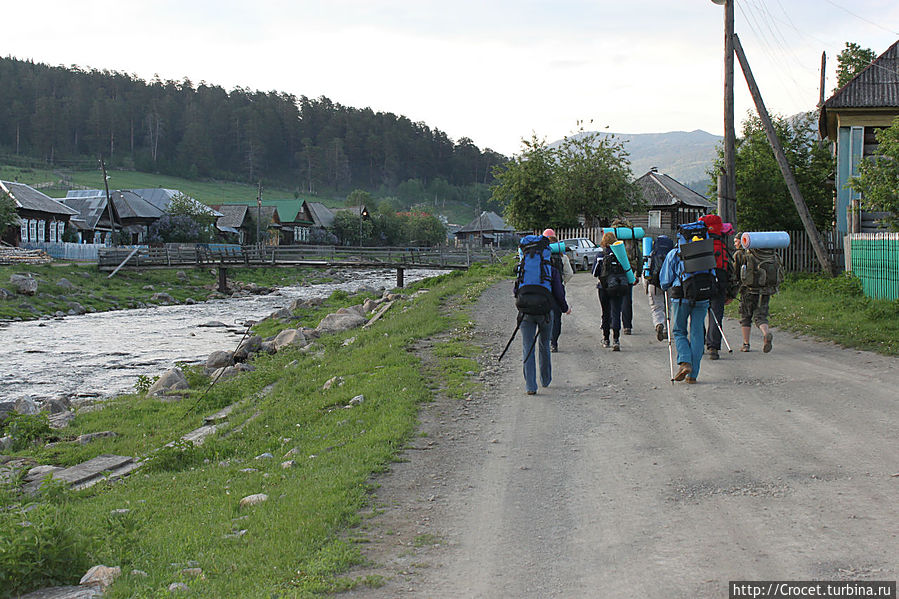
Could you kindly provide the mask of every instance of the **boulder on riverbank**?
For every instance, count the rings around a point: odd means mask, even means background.
[[[272,346],[276,352],[286,347],[293,346],[301,346],[305,345],[306,341],[305,337],[302,331],[295,329],[283,329],[272,341]]]
[[[315,330],[320,334],[334,333],[352,329],[364,325],[367,321],[367,319],[354,310],[348,311],[343,312],[339,311],[328,315],[324,317]]]
[[[147,391],[147,395],[158,395],[170,391],[189,389],[189,384],[182,370],[176,367],[165,372]]]
[[[24,295],[33,296],[37,293],[38,283],[34,277],[30,275],[24,275],[14,274],[10,276],[10,282],[18,294]]]
[[[205,364],[205,368],[207,372],[213,371],[223,367],[225,367],[233,365],[232,356],[232,352],[223,351],[219,350],[214,352],[208,356]]]

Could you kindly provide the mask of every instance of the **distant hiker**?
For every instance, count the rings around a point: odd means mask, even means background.
[[[678,245],[669,252],[663,264],[660,279],[661,288],[669,294],[671,306],[672,331],[677,353],[678,370],[672,379],[678,381],[686,379],[687,383],[696,383],[704,350],[705,328],[705,320],[709,305],[709,299],[715,291],[716,283],[713,267],[698,268],[694,258],[687,255],[687,251],[692,249],[692,240],[701,242],[707,237],[705,225],[701,221],[680,226],[677,233]]]
[[[552,266],[548,239],[541,235],[529,235],[522,238],[519,243],[520,259],[517,269],[517,277],[514,287],[519,324],[522,333],[523,371],[527,395],[533,395],[537,393],[536,362],[539,358],[540,376],[542,387],[548,387],[552,379],[550,340],[552,332],[552,321],[551,312],[555,309],[568,314],[572,313],[565,299],[565,293],[560,271]]]
[[[674,242],[667,235],[659,235],[653,242],[652,249],[648,259],[647,274],[644,278],[648,300],[652,315],[652,321],[659,341],[667,340],[667,332],[665,323],[666,319],[665,293],[661,288],[661,284],[659,278],[665,258],[670,250],[674,248]]]
[[[706,224],[709,237],[713,240],[716,263],[715,271],[718,284],[716,293],[710,298],[709,306],[710,314],[705,340],[705,344],[710,360],[718,360],[721,347],[722,335],[720,326],[723,326],[724,306],[732,300],[733,296],[729,296],[729,274],[732,258],[730,249],[723,231],[723,223],[720,216],[713,214],[703,216],[699,220]]]
[[[763,335],[763,353],[769,353],[773,347],[773,335],[770,331],[768,323],[770,297],[776,294],[784,277],[783,265],[775,249],[748,249],[742,248],[735,252],[733,274],[738,281],[740,293],[740,309],[743,344],[741,351],[746,352],[750,351],[750,340],[751,326],[754,321]]]
[[[622,299],[621,317],[622,331],[624,335],[631,335],[633,327],[633,288],[627,290]],[[638,267],[642,262],[643,257],[641,245],[632,235],[630,239],[623,239],[629,262],[633,269],[638,283],[640,277],[641,271]],[[612,227],[620,227],[633,228],[633,224],[626,219],[615,219],[611,224]]]
[[[631,289],[631,284],[628,282],[625,269],[611,250],[611,245],[618,240],[613,232],[605,232],[599,246],[603,249],[598,255],[594,266],[593,275],[599,279],[597,286],[599,300],[602,312],[601,319],[601,326],[603,333],[602,348],[610,348],[610,329],[613,335],[611,346],[613,351],[620,351],[621,307],[624,296]]]
[[[561,249],[558,245],[551,249],[551,262],[554,268],[558,269],[561,274],[563,286],[570,280],[574,273],[570,260],[564,251],[553,251],[553,249]],[[552,312],[552,321],[553,325],[550,348],[552,352],[558,352],[558,341],[561,331],[561,311],[554,309]],[[548,239],[550,244],[557,244],[558,240],[555,232],[552,228],[548,228],[543,231],[542,235]]]

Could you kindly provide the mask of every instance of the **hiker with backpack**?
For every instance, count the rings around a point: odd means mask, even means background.
[[[666,235],[659,235],[653,242],[652,249],[648,258],[646,273],[644,277],[645,287],[651,312],[653,325],[655,329],[658,341],[663,341],[668,338],[666,327],[666,294],[661,288],[660,278],[661,269],[668,252],[675,247],[674,241]]]
[[[539,358],[540,380],[542,387],[548,387],[552,379],[550,344],[552,332],[552,311],[557,310],[561,313],[570,314],[571,310],[567,304],[560,271],[552,266],[548,239],[541,235],[528,235],[520,239],[519,247],[520,259],[517,268],[517,277],[514,287],[515,300],[518,311],[518,326],[522,332],[523,372],[527,395],[533,395],[537,393],[536,363]]]
[[[628,281],[625,268],[612,251],[611,245],[618,240],[613,232],[605,232],[599,245],[602,250],[594,265],[593,276],[599,279],[597,286],[599,300],[601,307],[601,326],[603,333],[602,348],[610,348],[610,329],[613,335],[611,347],[613,351],[620,351],[621,313],[622,304],[625,294],[630,291],[631,285]]]
[[[622,329],[622,333],[626,335],[631,335],[633,327],[633,289],[631,286],[622,297],[621,319]],[[623,239],[622,241],[625,247],[628,259],[631,265],[637,265],[642,263],[642,252],[640,244],[633,234],[630,239]],[[633,229],[633,224],[626,219],[616,219],[611,222],[611,227],[623,227]],[[638,280],[641,273],[635,269],[635,275]]]
[[[564,250],[564,245],[553,245],[558,243],[558,239],[555,232],[552,228],[548,228],[543,231],[542,235],[548,239],[551,247],[551,262],[553,267],[559,270],[561,274],[563,287],[573,276],[574,272],[569,258]],[[561,331],[561,311],[553,309],[552,314],[553,326],[550,347],[550,351],[554,353],[558,351],[558,341]],[[556,251],[557,248],[562,251]]]
[[[717,292],[710,298],[709,305],[710,315],[705,340],[705,346],[711,360],[718,360],[722,339],[722,330],[725,305],[734,298],[729,293],[729,274],[732,257],[723,229],[724,224],[719,216],[714,214],[702,216],[699,220],[705,223],[708,230],[708,235],[713,241],[716,262],[715,271],[718,283]]]
[[[686,380],[690,384],[696,384],[704,351],[705,331],[705,321],[709,306],[709,300],[716,291],[717,283],[714,270],[713,246],[708,239],[706,225],[700,221],[679,226],[677,235],[678,245],[668,253],[662,266],[659,283],[669,297],[671,308],[671,328],[677,353],[678,371],[672,377],[673,381]]]
[[[784,271],[782,263],[775,249],[745,248],[741,245],[734,255],[733,275],[737,279],[740,293],[740,311],[743,342],[741,351],[750,352],[750,336],[753,321],[763,334],[763,353],[769,353],[773,347],[773,335],[769,328],[768,322],[770,297],[776,294],[784,278]]]

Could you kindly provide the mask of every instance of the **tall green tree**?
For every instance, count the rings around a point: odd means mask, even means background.
[[[803,225],[767,138],[763,124],[757,116],[749,115],[742,125],[742,135],[736,143],[736,185],[738,225],[742,230],[800,230]],[[792,121],[778,115],[772,115],[772,122],[798,186],[818,230],[830,229],[834,217],[833,190],[828,182],[832,177],[835,165],[829,149],[817,141],[817,112],[807,112]],[[723,167],[723,147],[718,147],[718,158],[709,173],[712,182],[710,194],[715,195],[717,178],[712,175]]]
[[[14,200],[7,193],[3,192],[0,195],[0,236],[1,238],[8,228],[18,222],[15,204]]]
[[[547,146],[545,141],[532,136],[531,140],[522,140],[523,151],[506,164],[494,168],[495,183],[492,189],[492,200],[504,207],[504,218],[517,229],[535,229],[571,220],[572,216],[566,213],[556,185],[556,177],[557,163],[555,150]]]
[[[556,186],[568,215],[583,215],[588,224],[605,224],[620,215],[642,209],[643,205],[642,195],[634,180],[624,142],[611,135],[603,135],[596,132],[586,133],[582,131],[577,135],[564,138],[557,151],[558,163],[556,171]],[[568,223],[558,222],[563,225]]]
[[[858,176],[850,178],[849,183],[853,189],[861,193],[861,206],[868,210],[888,212],[886,222],[893,231],[899,231],[899,117],[897,117],[889,128],[878,130],[875,134],[878,146],[872,159],[862,161],[858,167]]]
[[[344,245],[354,245],[358,246],[370,244],[374,228],[373,224],[371,220],[365,219],[349,210],[342,210],[337,212],[332,227],[334,233]]]
[[[853,42],[846,42],[846,47],[837,55],[837,83],[834,92],[846,84],[865,68],[871,64],[877,57],[876,53],[871,49],[862,48],[857,44]]]

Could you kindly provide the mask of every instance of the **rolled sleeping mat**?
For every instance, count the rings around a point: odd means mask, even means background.
[[[653,243],[653,239],[648,236],[643,237],[642,244],[642,254],[644,259],[643,262],[644,266],[643,271],[644,276],[649,276],[648,267],[649,269],[649,261],[648,259],[652,252]]]
[[[614,233],[617,239],[621,240],[638,239],[644,238],[645,234],[643,227],[607,227],[603,229],[603,233],[610,232]]]
[[[741,237],[741,243],[744,248],[749,249],[780,249],[787,248],[790,244],[790,237],[788,233],[784,231],[770,231],[766,232],[744,232]]]
[[[562,241],[549,244],[549,246],[551,253],[565,253],[565,245]]]
[[[633,285],[637,279],[631,267],[628,259],[626,250],[622,241],[617,241],[610,246],[612,251],[618,260],[620,264],[624,267],[628,282]]]

